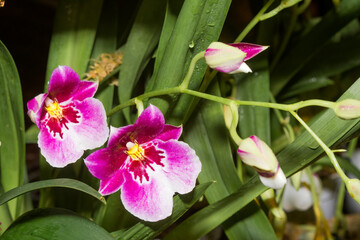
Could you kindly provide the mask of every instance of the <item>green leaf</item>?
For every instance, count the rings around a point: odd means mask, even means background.
[[[237,74],[234,76],[237,83],[236,90],[237,88],[237,99],[240,100],[254,101],[269,102],[269,77],[268,64],[265,56],[257,59],[251,66],[253,70],[256,74]],[[248,106],[239,106],[239,129],[242,138],[246,138],[252,135],[256,135],[269,145],[271,141],[270,130],[270,111],[268,108],[264,108]]]
[[[141,75],[142,72],[152,56],[154,50],[159,40],[164,17],[165,5],[165,0],[160,0],[156,1],[150,0],[144,0],[141,5],[127,41],[124,51],[123,61],[119,76],[118,94],[120,103],[121,103],[131,98],[132,91]],[[130,110],[125,108],[124,113],[127,120],[130,124]]]
[[[144,222],[140,222],[128,230],[124,231],[122,230],[112,233],[116,239],[122,240],[131,239],[141,239],[143,240],[148,239],[152,239],[160,234],[172,224],[177,221],[180,217],[196,203],[204,193],[205,191],[212,183],[204,183],[195,187],[195,188],[191,193],[184,195],[176,195],[174,198],[174,203],[173,212],[170,217],[158,222],[154,223]]]
[[[114,238],[102,228],[93,222],[74,213],[68,210],[62,209],[37,209],[25,214],[15,221],[5,233],[1,237],[2,240],[19,240],[50,239],[73,240],[77,239],[98,240],[113,240]]]
[[[334,84],[334,81],[326,77],[320,77],[322,76],[318,77],[304,78],[290,86],[285,93],[280,96],[281,99],[285,99],[288,98],[293,97],[302,93],[304,93],[321,88]]]
[[[0,196],[0,205],[1,205],[19,196],[32,191],[45,188],[56,187],[60,187],[74,189],[85,193],[99,200],[105,204],[106,202],[103,196],[97,191],[91,187],[84,183],[74,179],[66,179],[58,178],[60,179],[55,179],[39,181],[31,183],[28,183],[22,186],[18,187],[6,192]]]
[[[50,45],[46,76],[46,81],[48,81],[53,70],[59,65],[67,65],[71,67],[81,76],[85,73],[88,63],[92,51],[103,1],[101,0],[79,0],[75,1],[69,0],[62,0],[58,2],[55,19],[54,28]]]
[[[202,209],[188,218],[183,222],[175,228],[167,235],[165,239],[197,239],[209,232],[216,227],[228,219],[245,206],[257,196],[263,192],[267,188],[261,184],[259,178],[253,178],[248,182],[242,186],[241,186],[240,190],[235,193],[230,195],[225,198]],[[258,227],[256,231],[259,231]],[[240,235],[236,236],[239,237]]]
[[[173,87],[179,85],[185,76],[189,65],[193,57],[198,53],[205,50],[210,43],[217,40],[222,29],[231,1],[227,0],[201,0],[191,1],[187,0],[184,3],[171,36],[169,39],[158,70],[147,86],[146,92],[157,89],[162,89],[168,87]],[[189,109],[194,97],[186,95],[181,95],[177,101],[173,101],[174,99],[155,98],[151,100],[151,103],[159,107],[164,113],[171,106],[171,110],[168,114],[167,121],[172,124],[179,124],[184,121],[184,117]],[[189,85],[189,89],[198,89],[202,81],[207,66],[204,60],[200,60],[195,69]],[[162,34],[168,34],[166,31]],[[177,104],[172,106],[171,104]]]
[[[347,159],[337,156],[336,157],[336,158],[340,166],[345,172],[353,174],[356,178],[360,179],[360,170]],[[332,167],[332,164],[329,158],[327,156],[320,159],[316,162],[316,164],[328,166]]]
[[[1,221],[0,236],[2,235],[5,230],[9,227],[12,222],[13,221],[7,204],[2,204],[4,205],[0,205],[0,211]],[[4,194],[3,193],[3,191],[1,185],[0,186],[0,195]]]
[[[360,16],[360,1],[347,0],[343,0],[337,9],[333,9],[325,15],[323,19],[304,36],[300,39],[298,39],[297,44],[290,49],[271,74],[272,83],[271,90],[275,97],[284,87],[315,54],[317,54],[327,41],[352,20]]]
[[[25,132],[23,108],[23,102],[20,81],[17,69],[10,53],[0,40],[0,123],[0,153],[1,159],[0,166],[1,184],[4,191],[6,191],[24,184],[25,158]],[[9,210],[13,218],[21,214],[23,201],[21,199],[9,203]]]
[[[260,20],[262,21],[266,19],[270,18],[278,14],[278,13],[286,8],[292,7],[293,6],[303,0],[282,0],[277,7],[276,7],[269,12],[266,13],[261,16],[260,15]]]
[[[258,177],[252,177],[249,181],[242,185],[238,191],[223,199],[204,208],[191,216],[173,230],[180,234],[177,236],[184,239],[196,239],[209,232],[215,227],[219,225],[232,216],[260,194],[268,188],[262,185]],[[277,157],[284,172],[288,177],[316,160],[323,152],[323,151],[309,133],[304,132],[292,143],[279,153]],[[333,110],[327,110],[314,122],[310,126],[323,141],[329,146],[335,147],[345,142],[358,135],[360,131],[360,120],[343,120],[334,115]],[[360,87],[360,78],[341,96],[340,100],[348,98],[360,99],[360,93],[358,90]]]
[[[30,143],[34,144],[37,143],[39,131],[38,127],[36,125],[32,125],[26,130],[25,135],[25,141],[28,145]]]
[[[221,104],[205,101],[199,107],[199,109],[192,120],[185,127],[183,136],[185,140],[196,152],[202,162],[202,170],[198,178],[200,183],[214,180],[214,184],[206,191],[205,196],[211,205],[216,202],[233,193],[242,185],[236,171],[230,146],[230,142],[227,136],[228,131],[224,124],[223,108]],[[264,213],[256,204],[250,204],[246,211],[247,215],[237,214],[223,223],[223,227],[229,239],[238,239],[238,236],[244,236],[244,238],[249,238],[262,235],[269,238],[276,237],[269,222]],[[192,236],[193,232],[182,233],[182,228],[172,232],[168,237],[170,239],[175,239],[177,235],[181,239],[195,239],[207,232],[198,235]],[[220,95],[218,85],[215,81],[211,88],[210,93],[216,95]],[[257,225],[258,224],[262,225],[262,231],[260,232],[255,228],[248,227]],[[205,214],[203,217],[208,218]]]
[[[360,49],[357,44],[360,40],[360,36],[352,36],[335,42],[331,42],[325,45],[324,48],[309,61],[294,78],[294,84],[289,87],[286,92],[280,96],[283,99],[294,96],[298,94],[313,90],[333,84],[333,81],[328,78],[329,77],[342,73],[360,65],[360,61],[358,57],[360,53]]]
[[[223,28],[224,23],[231,3],[229,0],[207,0],[203,7],[200,20],[196,28],[190,44],[188,53],[184,67],[181,80],[184,78],[191,60],[197,53],[205,50],[209,46],[211,42],[217,41]],[[183,123],[186,115],[189,114],[190,107],[195,97],[188,95],[180,95],[178,100],[174,104],[169,114],[168,122],[175,124]],[[205,72],[208,67],[204,60],[199,60],[194,71],[189,84],[189,89],[197,90],[201,85]]]
[[[127,229],[139,222],[139,219],[134,216],[125,209],[120,198],[120,193],[116,192],[108,197],[106,205],[102,205],[99,213],[96,217],[100,224],[105,229],[110,232],[116,231],[116,230],[120,229],[122,230]]]
[[[186,60],[186,56],[189,50],[189,44],[191,44],[194,33],[202,12],[205,0],[186,0],[183,4],[170,38],[166,44],[166,48],[156,75],[151,80],[147,85],[146,92],[149,92],[158,89],[175,86],[179,84],[183,75]],[[165,105],[156,104],[161,110],[165,110]],[[168,31],[162,33],[165,34],[168,39]]]
[[[100,54],[107,53],[112,53],[116,51],[117,43],[117,28],[118,30],[117,21],[117,5],[115,0],[109,0],[104,2],[104,4],[100,18],[97,32],[93,48],[91,55],[91,59],[97,59]],[[115,86],[106,84],[106,87],[101,89],[99,88],[95,96],[97,98],[103,103],[106,113],[113,107],[113,101]]]
[[[160,37],[158,47],[156,51],[155,58],[154,71],[153,76],[154,78],[157,74],[159,68],[167,46],[170,38],[174,29],[177,19],[179,13],[181,9],[182,5],[184,1],[182,0],[177,0],[173,1],[167,1],[165,15],[163,26]]]

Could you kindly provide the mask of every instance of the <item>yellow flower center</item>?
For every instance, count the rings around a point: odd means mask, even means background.
[[[135,161],[139,161],[144,160],[145,156],[144,155],[144,151],[139,145],[137,142],[133,143],[133,142],[128,142],[126,145],[128,151],[125,152]]]
[[[62,113],[62,109],[58,103],[57,101],[52,101],[54,102],[44,104],[46,105],[45,108],[48,113],[53,117],[58,119],[62,119],[63,115]]]

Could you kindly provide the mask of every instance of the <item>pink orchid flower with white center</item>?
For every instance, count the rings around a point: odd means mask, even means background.
[[[247,43],[239,43],[227,44],[219,42],[212,42],[207,49],[204,54],[206,63],[212,68],[218,71],[231,74],[234,74],[242,72],[247,73],[252,72],[251,68],[244,62],[258,54],[264,50],[268,48],[268,46],[264,46]]]
[[[131,213],[137,217],[146,221],[159,221],[171,215],[173,206],[173,196],[175,192],[182,194],[189,193],[195,186],[197,178],[201,170],[201,163],[194,150],[185,143],[178,140],[182,132],[182,126],[178,127],[165,124],[165,120],[163,115],[157,107],[150,105],[140,115],[134,124],[119,128],[111,127],[109,140],[106,148],[95,151],[85,159],[85,163],[91,174],[100,180],[100,187],[99,192],[103,195],[109,195],[121,189],[121,199],[125,208]]]
[[[276,189],[281,189],[286,183],[286,178],[281,168],[275,155],[267,144],[261,140],[256,136],[251,136],[243,140],[240,144],[238,149],[238,153],[242,161],[246,164],[254,168],[258,172],[261,182],[265,185],[271,188]]]
[[[80,81],[79,75],[68,66],[60,66],[53,71],[50,78],[49,85],[49,92],[37,96],[27,103],[29,117],[38,127],[40,131],[38,138],[38,144],[41,150],[41,153],[49,164],[55,167],[63,167],[78,160],[83,154],[85,149],[93,149],[99,147],[104,144],[107,139],[109,132],[106,120],[106,114],[103,106],[101,102],[93,97],[98,87],[98,83],[87,81]]]

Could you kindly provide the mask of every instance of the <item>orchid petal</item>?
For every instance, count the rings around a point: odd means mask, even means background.
[[[121,188],[124,182],[123,171],[121,170],[119,170],[115,172],[114,175],[107,179],[103,180],[100,181],[100,184],[99,193],[103,195],[109,195],[116,192],[117,191]]]
[[[234,74],[243,72],[244,73],[248,73],[252,72],[251,68],[244,62],[238,67],[239,68],[231,72],[228,73],[230,74]]]
[[[174,140],[170,140],[166,142],[159,141],[158,148],[164,151],[165,159],[167,162],[166,167],[162,170],[165,171],[166,177],[170,183],[173,191],[178,193],[183,194],[190,192],[195,186],[197,177],[201,170],[201,163],[199,159],[194,150],[190,148],[188,144]]]
[[[40,94],[34,98],[27,102],[28,113],[27,113],[31,120],[39,127],[40,125],[40,121],[43,107],[46,99],[48,95],[47,93],[43,94]]]
[[[163,131],[165,123],[165,121],[164,117],[162,113],[158,108],[153,105],[150,104],[140,115],[134,124],[134,128],[135,128],[134,132],[132,133],[132,137],[137,140],[138,143],[142,143],[147,142],[153,139]]]
[[[259,173],[259,177],[261,181],[264,185],[274,189],[279,189],[283,188],[286,183],[286,177],[283,172],[281,168],[280,169],[279,167],[278,172],[276,172],[274,176],[268,177],[261,176]]]
[[[152,175],[149,182],[144,183],[140,184],[139,182],[133,180],[131,174],[129,173],[124,174],[126,179],[122,187],[121,192],[121,199],[124,206],[127,210],[137,217],[146,221],[158,221],[163,219],[171,215],[173,206],[172,197],[174,193],[171,188],[164,173],[162,171],[158,171]]]
[[[49,94],[51,98],[56,98],[58,102],[63,102],[71,98],[73,94],[78,88],[78,86],[80,82],[80,78],[79,76],[74,70],[67,66],[60,66],[54,70],[50,78],[49,85]]]
[[[92,175],[97,178],[102,180],[111,178],[121,167],[124,163],[128,157],[124,152],[120,150],[116,151],[115,149],[108,148],[104,148],[94,152],[84,159],[84,162],[87,167]]]
[[[246,58],[245,56],[244,61],[246,61],[252,58],[268,48],[268,46],[264,46],[248,43],[234,43],[229,45],[237,48],[246,53]]]
[[[50,132],[46,126],[41,128],[38,138],[38,143],[40,150],[41,148],[41,153],[49,164],[54,167],[64,167],[69,164],[77,161],[83,154],[84,150],[77,145],[67,134],[64,134],[63,139],[64,140],[60,140],[54,137]]]
[[[167,141],[172,139],[177,140],[179,139],[182,133],[182,126],[177,127],[175,126],[165,124],[164,127],[163,131],[157,136],[156,137],[157,140]]]
[[[108,147],[112,148],[115,147],[122,147],[124,151],[125,149],[126,151],[126,143],[135,139],[130,139],[132,133],[134,129],[134,125],[129,125],[123,127],[117,128],[110,126],[110,135],[108,143]]]
[[[69,129],[69,133],[77,144],[77,145],[83,149],[93,149],[99,147],[104,144],[107,139],[109,132],[107,125],[106,118],[106,114],[102,104],[98,99],[89,98],[81,102],[74,101],[75,107],[81,114],[81,119],[79,124],[73,126]]]
[[[73,92],[72,96],[71,96],[73,100],[83,101],[84,99],[88,98],[93,97],[98,87],[98,83],[96,82],[84,81],[80,81],[80,82],[77,89]]]

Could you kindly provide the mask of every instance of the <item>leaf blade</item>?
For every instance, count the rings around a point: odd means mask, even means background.
[[[105,204],[106,202],[102,195],[97,191],[91,187],[84,183],[74,179],[57,178],[57,179],[44,180],[26,184],[22,186],[18,187],[6,192],[0,196],[0,205],[1,205],[19,196],[32,191],[45,188],[54,187],[61,187],[68,188],[80,191],[86,193],[91,196],[99,200]]]
[[[0,180],[3,190],[6,191],[24,184],[25,158],[25,132],[22,96],[20,81],[16,66],[11,55],[2,42],[0,42],[0,126],[0,153],[1,157],[0,170],[1,180]],[[9,203],[9,207],[12,217],[15,217],[21,213],[22,200],[20,199]]]

